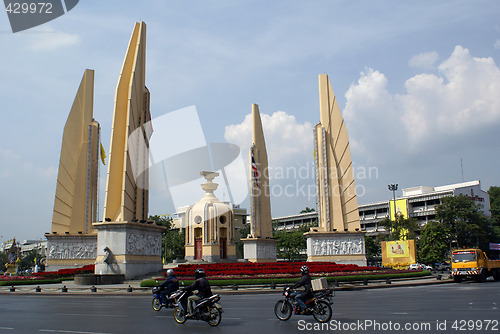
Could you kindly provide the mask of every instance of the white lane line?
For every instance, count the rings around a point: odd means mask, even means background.
[[[395,312],[392,314],[397,315],[406,315],[409,313],[405,312]]]
[[[96,316],[103,317],[129,317],[126,315],[106,314],[81,314],[73,313],[75,314],[69,313],[55,313],[55,315],[64,316],[93,316],[98,317]]]
[[[64,330],[59,330],[43,329],[39,329],[39,332],[46,332],[57,333],[61,333],[80,334],[109,334],[111,333],[93,332],[76,331]]]
[[[0,327],[0,330],[14,330],[14,328],[4,327]]]

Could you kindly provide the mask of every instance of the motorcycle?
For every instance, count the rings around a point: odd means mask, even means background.
[[[328,289],[314,292],[314,297],[306,301],[305,303],[307,307],[301,314],[306,315],[312,315],[319,323],[326,323],[331,319],[332,313],[331,305],[333,304],[333,298],[336,291]],[[283,293],[286,299],[277,301],[274,307],[274,312],[277,318],[282,321],[287,321],[291,316],[293,311],[297,316],[300,308],[294,297],[293,291],[290,287],[285,287]]]
[[[162,307],[169,308],[174,308],[178,298],[181,294],[183,292],[179,290],[173,292],[167,297],[162,294],[160,288],[155,286],[152,290],[153,296],[152,306],[154,311],[160,311]]]
[[[194,305],[192,317],[187,315],[187,306],[188,298],[192,293],[189,291],[182,291],[175,306],[174,313],[174,318],[177,323],[181,324],[185,323],[187,319],[199,320],[206,321],[210,325],[214,327],[218,325],[221,322],[223,310],[221,305],[217,303],[220,299],[220,295],[216,294],[206,298],[196,301],[196,305]]]

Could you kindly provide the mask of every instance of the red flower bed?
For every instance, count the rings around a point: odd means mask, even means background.
[[[318,276],[322,275],[331,276],[331,274],[348,274],[363,272],[372,272],[381,268],[373,267],[360,266],[352,264],[337,264],[333,262],[283,262],[261,263],[252,263],[224,263],[202,264],[193,264],[181,265],[174,270],[177,277],[184,278],[188,278],[193,277],[195,269],[201,268],[206,272],[207,276],[229,277],[240,276],[257,277],[259,276],[264,277],[270,275],[274,277],[280,276],[285,277],[289,277],[300,276],[299,270],[302,265],[306,265],[309,267],[311,276]]]
[[[42,272],[34,273],[32,275],[33,277],[50,278],[54,278],[69,277],[73,276],[77,274],[94,273],[95,266],[96,265],[92,264],[90,265],[86,265],[80,268],[65,269],[61,269],[57,271]]]

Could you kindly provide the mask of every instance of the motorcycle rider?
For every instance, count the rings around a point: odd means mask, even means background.
[[[311,278],[309,274],[309,269],[305,264],[300,268],[300,272],[302,276],[298,282],[294,284],[291,288],[293,289],[301,287],[304,287],[304,291],[300,291],[294,292],[295,298],[299,306],[302,310],[300,314],[304,314],[307,307],[305,303],[306,300],[314,297],[313,293],[312,288]]]
[[[198,300],[212,296],[212,293],[209,281],[207,279],[205,276],[205,273],[203,269],[200,268],[195,270],[194,277],[195,275],[195,282],[189,286],[182,289],[186,291],[190,291],[197,290],[198,292],[197,294],[188,297],[187,305],[188,317],[193,315],[195,305]]]
[[[170,294],[175,291],[179,289],[179,284],[178,280],[174,275],[174,271],[173,269],[169,269],[165,272],[167,277],[159,286],[160,291],[162,298],[163,301],[167,301]]]

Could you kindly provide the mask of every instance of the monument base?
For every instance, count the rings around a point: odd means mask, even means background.
[[[97,245],[97,253],[95,269],[95,275],[124,275],[125,279],[131,279],[151,273],[156,273],[162,270],[163,266],[161,256],[161,246],[162,234],[165,228],[149,222],[145,223],[121,221],[117,222],[104,222],[94,223],[93,226],[98,230]]]
[[[46,234],[45,236],[47,240],[47,248],[46,271],[56,271],[62,269],[78,268],[95,263],[97,247],[97,234],[81,235],[69,235]]]
[[[250,262],[276,262],[277,254],[276,246],[278,240],[270,239],[250,238],[240,239],[243,243],[243,250],[244,258]]]
[[[308,232],[304,234],[307,238],[307,251],[308,261],[331,261],[340,264],[355,264],[361,266],[366,266],[367,264],[365,249],[364,232]]]

